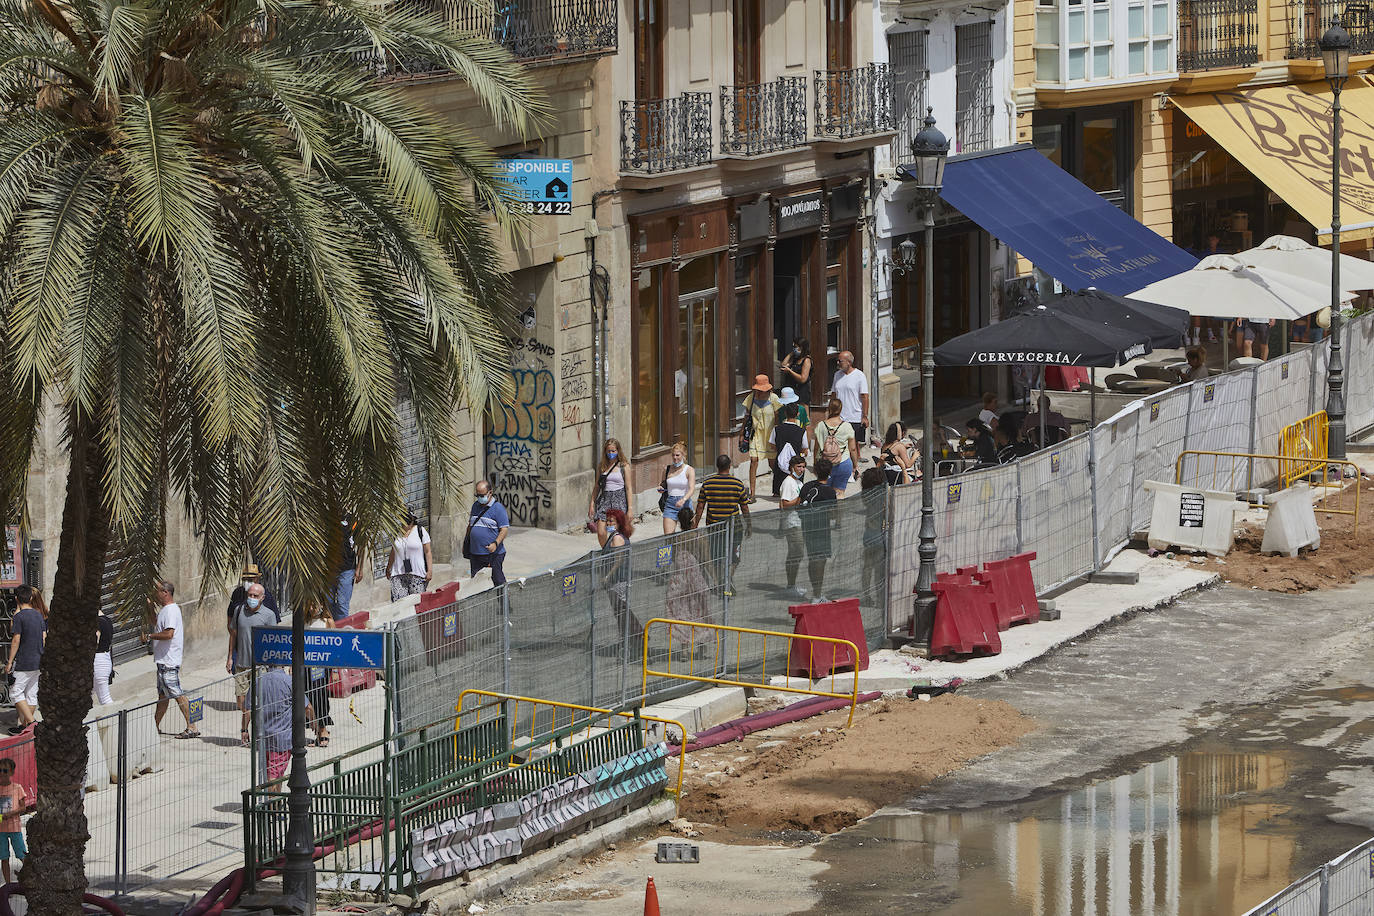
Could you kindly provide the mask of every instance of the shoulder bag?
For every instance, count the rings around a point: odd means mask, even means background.
[[[471,531],[476,522],[481,520],[495,504],[495,499],[492,503],[484,507],[482,512],[478,515],[476,519],[471,520],[466,530],[462,545],[461,554],[463,558],[471,560],[473,557],[471,550]]]

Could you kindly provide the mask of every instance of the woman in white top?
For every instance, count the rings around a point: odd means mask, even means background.
[[[616,438],[608,438],[603,448],[603,458],[598,467],[589,504],[588,515],[589,521],[594,521],[600,548],[604,548],[607,542],[606,513],[615,508],[625,513],[627,517],[631,515],[628,494],[634,493],[632,475],[624,452]]]
[[[664,534],[671,534],[679,528],[678,512],[692,504],[692,497],[695,491],[695,469],[685,461],[685,444],[679,440],[672,447],[669,464],[665,470],[664,484],[659,489],[667,496],[662,509]]]
[[[388,559],[387,567],[391,585],[391,597],[394,602],[405,596],[422,593],[432,577],[432,552],[430,534],[419,524],[418,513],[413,509],[407,508],[406,529],[394,540]]]

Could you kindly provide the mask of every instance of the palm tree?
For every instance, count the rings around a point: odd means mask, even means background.
[[[289,570],[295,590],[319,598],[328,588],[342,505],[352,506],[365,530],[384,531],[399,517],[401,460],[395,398],[411,400],[438,487],[457,456],[454,408],[481,404],[504,384],[507,287],[496,262],[494,234],[515,224],[481,138],[427,109],[380,76],[383,61],[422,62],[463,78],[500,130],[537,134],[546,112],[520,66],[493,42],[453,30],[431,6],[357,0],[0,0],[0,508],[22,514],[37,430],[44,421],[62,423],[70,464],[42,680],[44,718],[36,733],[40,793],[24,880],[33,912],[79,914],[86,826],[82,802],[95,623],[108,544],[132,547],[116,584],[125,608],[142,610],[161,559],[168,500],[198,525],[207,583],[224,581],[251,540],[263,561]]]

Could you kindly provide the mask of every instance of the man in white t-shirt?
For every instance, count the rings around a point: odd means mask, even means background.
[[[161,733],[160,724],[167,710],[169,700],[176,700],[186,722],[186,729],[175,736],[180,739],[199,738],[201,733],[191,725],[189,704],[180,685],[179,676],[183,656],[184,628],[181,610],[174,600],[174,585],[168,581],[159,581],[155,587],[155,599],[160,608],[156,614],[155,632],[141,637],[142,642],[154,641],[154,656],[158,697],[154,715],[156,728]]]
[[[835,374],[832,385],[832,391],[842,404],[841,419],[850,423],[854,430],[857,444],[861,447],[867,445],[867,433],[869,425],[869,388],[865,374],[854,366],[854,357],[852,352],[845,350],[838,355],[838,369]]]
[[[780,505],[783,510],[783,524],[787,548],[785,567],[788,593],[800,599],[806,597],[805,591],[797,587],[796,583],[801,561],[804,555],[804,542],[802,524],[798,509],[807,460],[801,455],[793,455],[789,461],[787,477],[783,480],[780,491]]]

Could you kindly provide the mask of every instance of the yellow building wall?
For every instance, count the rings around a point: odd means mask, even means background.
[[[1172,106],[1161,106],[1156,98],[1144,98],[1137,106],[1137,131],[1140,141],[1135,193],[1136,215],[1140,222],[1172,242],[1172,198],[1170,156],[1173,110]]]

